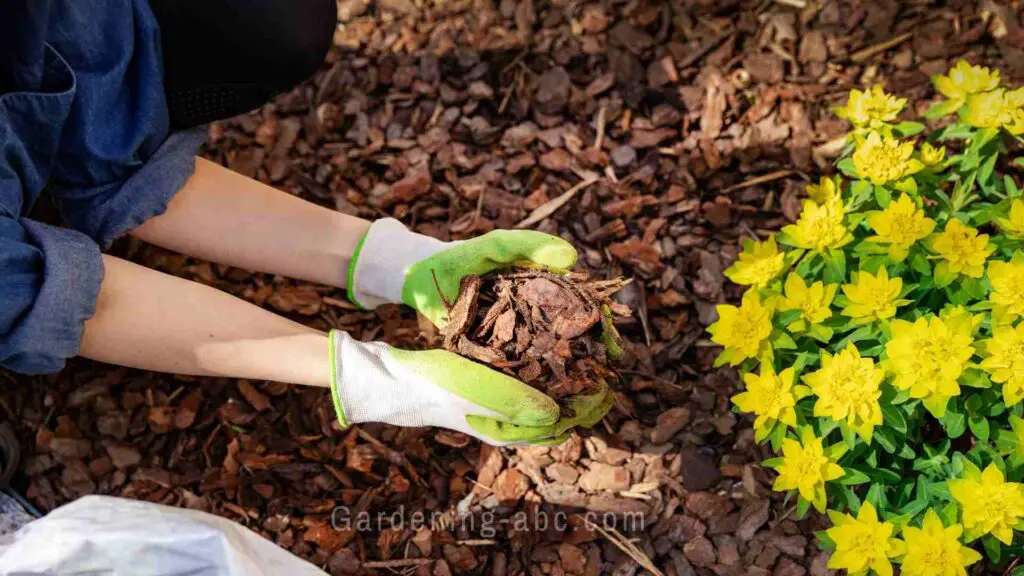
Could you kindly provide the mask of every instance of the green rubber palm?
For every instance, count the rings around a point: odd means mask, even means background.
[[[410,266],[407,271],[402,291],[402,301],[422,313],[436,325],[442,326],[447,323],[447,308],[442,297],[453,303],[458,295],[462,278],[472,275],[482,275],[495,270],[515,265],[539,267],[556,272],[565,272],[575,264],[577,257],[576,251],[571,244],[557,237],[534,231],[520,231],[496,230],[477,238],[458,243]]]

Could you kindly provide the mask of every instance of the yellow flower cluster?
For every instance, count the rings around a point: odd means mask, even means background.
[[[740,253],[737,261],[728,269],[724,273],[727,278],[740,285],[752,285],[759,288],[763,288],[781,272],[784,266],[784,254],[779,252],[774,236],[763,242],[755,242],[747,240],[744,244],[744,250]]]
[[[965,61],[960,61],[944,76],[940,76],[935,79],[935,88],[949,99],[949,111],[960,110],[962,119],[969,125],[979,128],[1002,128],[1015,135],[1024,134],[1024,89],[1010,90],[1000,87],[1001,78],[998,71],[992,71],[988,68],[971,65]]]
[[[719,320],[709,328],[712,342],[724,348],[716,362],[740,366],[744,389],[731,399],[737,410],[753,416],[756,441],[769,441],[781,457],[767,464],[779,472],[772,488],[797,494],[801,513],[810,505],[820,511],[828,509],[827,494],[845,495],[836,502],[857,511],[854,515],[828,511],[833,524],[824,538],[833,552],[827,566],[858,576],[893,574],[895,562],[906,576],[963,576],[982,556],[966,544],[984,536],[1010,545],[1017,530],[1024,531],[1024,486],[1005,478],[1018,479],[1024,462],[1024,418],[1019,418],[1024,392],[1024,198],[1020,198],[1018,178],[991,172],[1004,166],[991,157],[993,129],[1024,135],[1024,90],[1002,87],[999,72],[961,62],[934,83],[946,99],[927,118],[958,113],[962,122],[946,133],[955,151],[902,137],[921,127],[897,122],[907,103],[878,87],[851,91],[847,105],[835,111],[853,125],[853,151],[837,168],[856,179],[845,186],[840,177],[825,177],[810,185],[797,221],[763,242],[746,241],[736,261],[724,274],[735,283],[749,287],[740,306],[718,305]],[[868,468],[889,474],[909,471],[946,484],[956,507],[944,507],[943,496],[897,493],[893,483],[881,484]],[[970,433],[975,447],[963,459],[947,441],[944,460],[917,451],[923,429],[947,431],[951,438]],[[938,508],[907,515],[907,498]],[[993,407],[992,392],[1000,389],[1004,401]],[[983,471],[970,462],[980,459],[989,465]],[[950,470],[964,470],[959,478],[948,479]],[[841,432],[842,442],[828,446]]]
[[[964,477],[949,481],[949,489],[951,494],[961,507],[966,540],[970,542],[984,535],[991,534],[1008,546],[1013,541],[1013,531],[1024,529],[1024,484],[1006,482],[1003,473],[994,465],[990,465],[982,472],[975,470],[967,470]]]
[[[821,205],[811,200],[805,201],[801,215],[796,224],[783,227],[782,232],[789,236],[796,246],[802,248],[820,252],[841,248],[853,240],[853,236],[846,227],[844,223],[844,207],[841,197],[836,196]]]
[[[894,320],[891,326],[892,336],[886,347],[890,370],[895,376],[893,384],[897,389],[909,391],[911,397],[923,400],[927,408],[937,417],[943,417],[949,399],[960,394],[959,379],[974,353],[971,322],[963,322],[948,327],[940,317],[921,317],[912,323],[902,320]]]
[[[1010,262],[992,262],[989,266],[988,277],[993,289],[990,299],[994,308],[994,320],[999,321],[1011,320],[1017,317],[1024,316],[1024,253],[1016,252]]]
[[[987,93],[969,95],[962,118],[966,123],[979,128],[1002,128],[1015,135],[1024,134],[1024,89],[1009,91],[1000,88]]]
[[[817,398],[813,413],[817,417],[825,416],[837,421],[844,421],[866,441],[870,443],[874,428],[883,422],[879,399],[881,395],[880,386],[885,376],[884,371],[870,358],[864,358],[852,343],[834,356],[825,351],[821,351],[821,369],[805,376],[804,380]]]
[[[768,351],[767,340],[772,330],[771,309],[762,302],[756,290],[750,290],[745,293],[740,307],[729,305],[719,305],[716,309],[720,319],[708,329],[712,336],[712,341],[726,348],[719,357],[719,361],[737,365],[747,359],[756,357]]]
[[[860,177],[876,185],[883,185],[902,180],[924,169],[925,165],[921,160],[914,158],[914,146],[912,142],[902,141],[896,138],[876,131],[868,132],[867,137],[860,141],[852,157],[854,165]]]
[[[801,431],[801,442],[785,438],[782,444],[783,462],[777,469],[779,474],[772,488],[779,491],[797,490],[801,497],[810,502],[821,512],[825,512],[826,500],[825,483],[841,478],[846,472],[833,461],[837,456],[829,457],[821,439],[816,437],[808,427]]]
[[[984,275],[985,263],[989,255],[995,251],[995,247],[989,244],[989,236],[985,234],[979,234],[977,229],[966,226],[958,218],[950,218],[943,232],[931,238],[931,249],[944,259],[936,266],[936,277],[953,276],[961,274],[973,278],[980,278]]]
[[[868,218],[868,224],[877,235],[868,238],[869,241],[887,245],[889,257],[895,262],[901,262],[906,258],[912,245],[930,235],[936,226],[935,221],[927,217],[924,213],[908,195],[904,194],[896,201],[891,203],[885,210],[871,214]]]
[[[876,320],[886,320],[895,316],[898,307],[909,303],[909,300],[899,298],[903,285],[901,278],[889,278],[887,270],[883,266],[875,276],[865,270],[855,274],[855,283],[843,285],[842,291],[850,303],[842,310],[842,314],[851,318],[856,323],[864,323]]]
[[[845,569],[851,575],[867,574],[869,570],[881,576],[892,576],[893,570],[890,559],[903,555],[906,551],[905,543],[893,537],[895,532],[895,527],[892,523],[879,521],[877,511],[870,502],[865,502],[861,507],[856,518],[848,514],[842,515],[829,512],[834,526],[825,532],[836,545],[836,549],[828,563],[828,567],[834,569]]]
[[[1001,217],[996,219],[996,221],[1009,238],[1017,240],[1024,239],[1024,200],[1017,199],[1012,202],[1010,208],[1009,212],[1005,218]]]
[[[894,122],[907,103],[906,98],[897,98],[884,92],[883,88],[879,85],[875,85],[871,89],[863,91],[851,90],[846,106],[835,109],[836,115],[847,120],[857,128],[867,128],[876,129],[887,123]]]
[[[788,368],[779,373],[775,372],[771,362],[764,362],[758,375],[751,373],[744,375],[745,391],[733,397],[732,400],[740,410],[758,415],[754,423],[755,431],[755,439],[760,442],[768,435],[777,423],[790,427],[797,427],[797,421],[795,408],[796,402],[811,393],[806,386],[794,385],[795,372],[792,368]]]

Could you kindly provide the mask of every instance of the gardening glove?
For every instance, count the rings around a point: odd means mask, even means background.
[[[446,300],[451,304],[457,299],[462,278],[469,275],[482,275],[494,270],[515,265],[545,268],[554,272],[565,272],[576,263],[577,253],[571,244],[557,237],[534,231],[496,230],[468,241],[444,242],[409,230],[396,219],[375,220],[357,248],[348,270],[348,294],[353,303],[364,308],[373,308],[386,303],[405,303],[417,310],[439,327],[448,323]]]
[[[548,396],[513,378],[444,350],[416,351],[399,350],[380,342],[363,343],[340,331],[332,331],[329,338],[332,370],[331,385],[333,401],[338,419],[343,426],[366,422],[379,422],[408,427],[434,426],[459,431],[493,445],[560,444],[568,437],[569,430],[575,426],[594,426],[610,408],[613,399],[610,389],[603,385],[595,393],[570,399],[567,405],[573,416],[559,419],[559,406]]]

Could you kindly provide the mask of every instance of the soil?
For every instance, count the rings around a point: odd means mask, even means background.
[[[916,117],[938,99],[929,79],[962,58],[999,69],[1010,83],[1024,84],[1024,10],[1019,0],[671,0],[486,0],[434,2],[342,0],[335,49],[317,76],[258,111],[210,126],[205,157],[312,202],[363,218],[396,217],[419,232],[444,240],[469,238],[497,228],[529,228],[559,235],[580,249],[580,264],[593,280],[631,279],[612,299],[634,313],[614,320],[636,358],[619,373],[613,409],[586,437],[575,435],[561,447],[491,448],[454,432],[367,425],[340,430],[326,391],[263,382],[170,376],[74,360],[57,376],[26,377],[0,372],[0,418],[10,423],[27,450],[16,485],[44,511],[86,494],[104,493],[209,511],[241,523],[333,574],[509,574],[818,576],[830,573],[812,535],[826,524],[815,515],[796,522],[793,505],[771,491],[772,473],[758,463],[769,454],[754,443],[751,421],[732,412],[729,399],[738,386],[735,370],[711,368],[717,350],[705,336],[719,303],[738,300],[741,290],[723,279],[743,237],[761,238],[796,218],[807,183],[828,172],[849,127],[831,113],[852,88],[878,83],[909,99],[907,118]],[[368,313],[348,304],[341,290],[199,261],[127,239],[113,253],[161,271],[204,283],[319,329],[340,328],[363,340],[382,340],[406,348],[443,347],[444,336],[406,308],[386,307]],[[360,513],[385,522],[332,527],[332,518],[360,517]],[[416,513],[438,520],[415,526]]]

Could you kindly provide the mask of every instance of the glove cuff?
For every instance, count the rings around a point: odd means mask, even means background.
[[[392,217],[375,221],[357,246],[348,270],[348,294],[350,301],[364,309],[371,309],[386,303],[403,303],[402,296],[406,273],[410,266],[447,248],[449,244],[409,230],[400,222]]]
[[[336,415],[339,422],[343,428],[347,428],[349,425],[340,396],[339,389],[338,339],[339,331],[335,330],[331,330],[328,338],[330,373],[330,387],[332,400]]]

